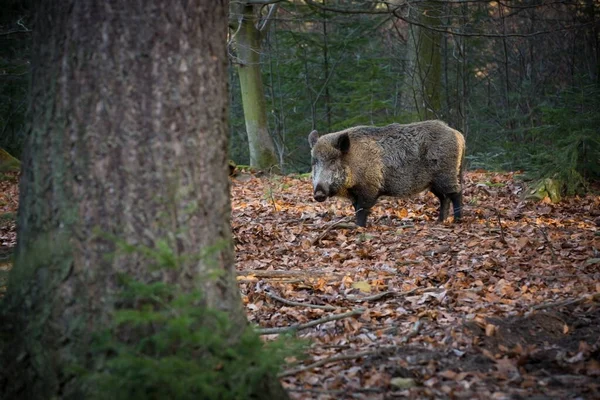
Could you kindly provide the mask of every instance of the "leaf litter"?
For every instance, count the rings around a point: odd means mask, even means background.
[[[280,376],[293,399],[363,399],[426,398],[437,399],[600,398],[600,196],[574,197],[559,203],[523,201],[524,185],[511,173],[468,172],[465,177],[463,222],[436,223],[438,200],[428,192],[411,199],[383,198],[373,210],[367,228],[348,227],[354,213],[349,202],[334,198],[322,203],[313,202],[309,178],[246,176],[243,181],[232,180],[233,225],[239,282],[250,321],[263,329],[295,327],[322,320],[319,324],[295,330],[297,335],[312,342],[306,359],[291,365]],[[350,316],[340,319],[326,318],[344,312]]]
[[[559,203],[523,201],[524,186],[512,174],[476,171],[465,174],[463,222],[436,224],[438,202],[434,196],[425,192],[411,199],[383,198],[374,209],[367,228],[352,227],[353,210],[347,201],[332,198],[322,204],[313,201],[309,179],[297,177],[259,177],[247,174],[232,181],[232,222],[237,262],[238,280],[249,320],[268,340],[284,331],[311,340],[306,360],[291,360],[279,376],[293,399],[393,399],[397,398],[458,399],[581,399],[600,397],[600,196],[573,197]],[[10,254],[16,243],[15,215],[18,203],[17,177],[0,182],[0,253]],[[0,295],[6,289],[0,274]],[[0,267],[6,273],[6,259]]]

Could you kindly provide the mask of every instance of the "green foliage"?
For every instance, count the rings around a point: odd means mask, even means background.
[[[571,195],[588,191],[590,182],[600,180],[600,94],[600,89],[595,85],[590,85],[575,89],[565,90],[555,97],[549,97],[534,110],[536,124],[532,126],[529,120],[532,116],[509,119],[502,128],[481,121],[473,123],[473,127],[478,131],[478,136],[471,141],[471,147],[476,149],[474,154],[467,157],[470,168],[480,168],[494,170],[525,170],[524,178],[540,182],[547,178],[551,178],[559,184],[562,194]]]
[[[540,148],[532,154],[529,176],[538,179],[552,177],[562,183],[564,193],[570,195],[586,191],[590,182],[600,180],[600,111],[600,89],[596,86],[587,86],[577,92],[569,91],[563,92],[556,107],[542,107],[541,112],[543,123],[532,132],[539,137]]]
[[[105,329],[96,332],[90,349],[91,357],[96,363],[93,372],[87,372],[87,368],[77,367],[71,370],[83,375],[86,398],[94,399],[129,400],[174,399],[237,399],[260,398],[260,392],[264,389],[265,379],[274,379],[285,358],[299,351],[299,342],[281,340],[264,344],[250,326],[240,327],[231,322],[226,312],[207,308],[204,297],[199,290],[185,290],[181,286],[163,282],[143,283],[123,274],[119,278],[121,289],[116,299],[116,309]],[[166,256],[171,250],[164,240],[154,253],[146,251],[146,256],[155,257],[156,264],[167,270],[173,268],[178,257],[173,254]],[[118,246],[127,252],[136,251],[136,247],[122,245]]]
[[[30,6],[29,1],[8,0],[3,3],[0,15],[0,27],[3,32],[13,32],[8,34],[0,36],[0,147],[5,149],[16,157],[20,158],[25,137],[24,131],[28,101],[31,38],[31,31],[26,31],[31,28]]]
[[[269,127],[280,149],[284,149],[284,173],[310,171],[310,152],[306,137],[313,128],[322,133],[343,129],[356,125],[382,125],[403,120],[413,120],[415,116],[402,110],[398,99],[402,80],[401,65],[402,43],[383,40],[381,27],[386,21],[385,17],[362,15],[342,15],[334,13],[321,14],[299,3],[282,3],[279,15],[293,14],[297,18],[274,21],[263,45],[262,70],[269,111]],[[232,144],[232,158],[237,162],[247,159],[242,150],[246,144],[240,132],[244,127],[239,105],[234,101],[231,108],[232,139],[240,142]],[[233,100],[240,99],[235,78],[232,82]],[[397,45],[399,49],[389,50]]]
[[[17,222],[16,221],[16,217],[17,217],[16,213],[8,212],[10,213],[4,213],[0,214],[0,224],[13,223]]]

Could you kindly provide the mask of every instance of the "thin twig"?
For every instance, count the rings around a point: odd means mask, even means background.
[[[594,293],[596,294],[586,295],[576,299],[572,299],[556,302],[550,302],[537,305],[532,307],[532,310],[538,310],[542,309],[563,307],[566,306],[583,303],[587,301],[600,301],[600,293]]]
[[[318,309],[329,310],[336,310],[337,308],[330,305],[318,305],[298,302],[285,299],[271,292],[272,291],[265,290],[266,295],[273,299],[278,301],[287,305],[294,306],[306,307]]]
[[[336,396],[336,398],[349,397],[347,396],[363,398],[365,397],[361,393],[383,393],[385,389],[377,388],[354,388],[347,390],[329,390],[306,388],[286,388],[287,391],[292,392],[323,394],[331,396]]]
[[[403,260],[401,261],[396,261],[395,265],[416,265],[421,264],[421,261],[415,260]]]
[[[443,288],[431,287],[425,288],[414,288],[410,290],[402,292],[388,291],[369,296],[359,298],[355,296],[347,296],[346,298],[351,301],[358,302],[375,301],[387,296],[403,297],[417,293],[418,294],[422,293],[438,291],[447,290]]]
[[[244,270],[236,272],[237,276],[254,276],[264,278],[284,277],[307,276],[320,276],[327,275],[327,273],[322,271],[316,271],[308,270],[310,271],[300,270]]]
[[[409,333],[401,339],[401,343],[408,343],[413,337],[417,336],[420,330],[422,325],[421,320],[418,320],[414,323],[413,327]]]
[[[600,274],[586,274],[582,272],[581,273],[573,274],[550,275],[537,275],[534,277],[538,279],[549,280],[555,280],[569,278],[580,278],[584,277],[592,279],[600,279]]]
[[[435,230],[447,232],[454,232],[454,229],[452,229],[446,228],[433,226],[429,228],[432,230]]]
[[[503,244],[505,244],[507,243],[504,235],[504,231],[501,222],[500,215],[498,211],[499,210],[494,209],[497,219],[500,230],[500,235],[501,239],[500,239]]]
[[[354,216],[347,216],[329,225],[321,235],[311,241],[311,246],[315,245],[317,243],[324,237],[328,234],[330,230],[331,230],[336,226],[343,223],[348,222]]]
[[[538,229],[541,233],[548,248],[550,249],[553,263],[555,264],[559,263],[558,262],[554,249],[551,244],[545,231],[545,230],[540,227],[537,227]]]
[[[298,324],[290,326],[285,327],[269,328],[257,329],[256,332],[260,335],[273,334],[277,334],[289,332],[297,331],[309,328],[320,324],[353,316],[362,314],[366,309],[359,308],[346,313],[338,314],[331,315],[326,317],[303,324]]]
[[[284,279],[276,277],[269,278],[267,277],[262,279],[271,279],[273,283],[297,284],[304,283],[305,281],[301,279]],[[258,279],[238,279],[237,282],[238,284],[251,283],[256,283]]]
[[[283,373],[278,374],[278,378],[281,378],[293,375],[328,364],[334,362],[349,360],[353,360],[355,359],[378,354],[380,350],[370,351],[365,351],[352,354],[337,355],[324,359],[318,361],[308,365],[294,369],[282,372]]]

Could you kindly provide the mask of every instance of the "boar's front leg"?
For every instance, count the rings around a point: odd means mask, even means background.
[[[370,213],[371,209],[376,202],[377,198],[373,198],[362,196],[359,194],[354,193],[350,193],[351,198],[353,206],[355,210],[356,216],[356,225],[362,227],[366,227],[367,218]]]
[[[356,216],[356,225],[357,225],[361,227],[365,227],[366,225],[367,218],[370,212],[370,209],[363,206],[359,205],[359,203],[355,201],[353,204],[355,210]]]

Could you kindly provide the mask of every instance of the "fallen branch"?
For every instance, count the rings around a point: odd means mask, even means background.
[[[266,290],[265,292],[267,296],[271,298],[287,305],[294,306],[306,307],[318,309],[329,310],[336,310],[337,308],[333,306],[329,305],[319,305],[297,302],[285,299],[271,292]]]
[[[267,328],[257,329],[256,331],[259,335],[276,334],[299,331],[305,329],[324,323],[349,317],[362,314],[366,309],[359,308],[345,313],[340,314],[336,314],[321,318],[307,323],[294,325],[285,327]]]
[[[350,296],[346,296],[347,299],[351,301],[358,302],[373,301],[378,300],[384,297],[389,296],[402,297],[414,294],[419,294],[429,292],[447,290],[443,288],[431,287],[425,288],[414,288],[410,290],[402,292],[388,291],[369,296],[363,297]]]
[[[338,355],[323,359],[308,365],[294,369],[282,372],[283,373],[278,374],[278,378],[281,378],[297,374],[301,372],[307,371],[327,364],[340,361],[351,360],[364,357],[378,354],[380,350],[373,351],[365,351],[357,353],[352,354]]]
[[[409,333],[401,339],[401,343],[408,343],[413,337],[417,336],[421,328],[422,324],[421,325],[421,320],[417,320],[414,324],[413,327]]]
[[[441,227],[433,226],[428,229],[434,230],[446,232],[450,232],[448,233],[454,232],[454,229],[445,228]]]
[[[413,224],[402,224],[404,225],[400,225],[395,228],[402,229],[413,228],[416,226]]]
[[[538,229],[541,233],[544,239],[546,246],[550,249],[551,253],[552,261],[555,265],[556,264],[558,263],[556,255],[551,243],[544,229],[537,227]]]
[[[494,209],[494,210],[496,214],[498,224],[500,231],[500,240],[503,244],[507,244],[504,233],[503,227],[502,227],[500,215],[497,209]]]
[[[311,241],[311,246],[315,245],[317,243],[323,238],[336,226],[347,222],[353,218],[353,216],[347,216],[329,225],[321,235]]]
[[[365,397],[359,394],[366,393],[383,393],[385,389],[377,388],[352,388],[350,393],[346,390],[325,390],[321,389],[301,388],[285,388],[289,392],[311,393],[318,394],[323,394],[331,396],[336,396],[336,398],[344,398],[348,396],[355,397],[360,396],[357,398],[363,398]]]
[[[577,304],[583,303],[589,301],[600,301],[600,293],[593,293],[595,294],[585,295],[576,299],[572,299],[556,302],[550,302],[537,305],[532,307],[532,310],[537,310],[549,308],[554,308],[567,306]]]
[[[298,284],[302,283],[306,282],[305,281],[301,279],[287,279],[276,277],[274,277],[270,279],[273,279],[272,283]],[[238,284],[251,283],[256,283],[258,279],[238,279],[237,282]]]
[[[243,270],[236,272],[237,276],[253,276],[266,278],[279,277],[309,276],[322,276],[328,273],[321,271],[289,270]]]
[[[415,260],[403,260],[401,261],[396,261],[395,265],[416,265],[421,264],[421,261]]]
[[[581,278],[583,274],[581,273],[577,273],[579,274],[572,274],[550,275],[536,275],[536,279],[537,278],[545,280],[555,280],[569,278],[569,279],[576,278]],[[600,279],[600,274],[593,274],[589,275],[584,275],[588,278],[595,279]]]

